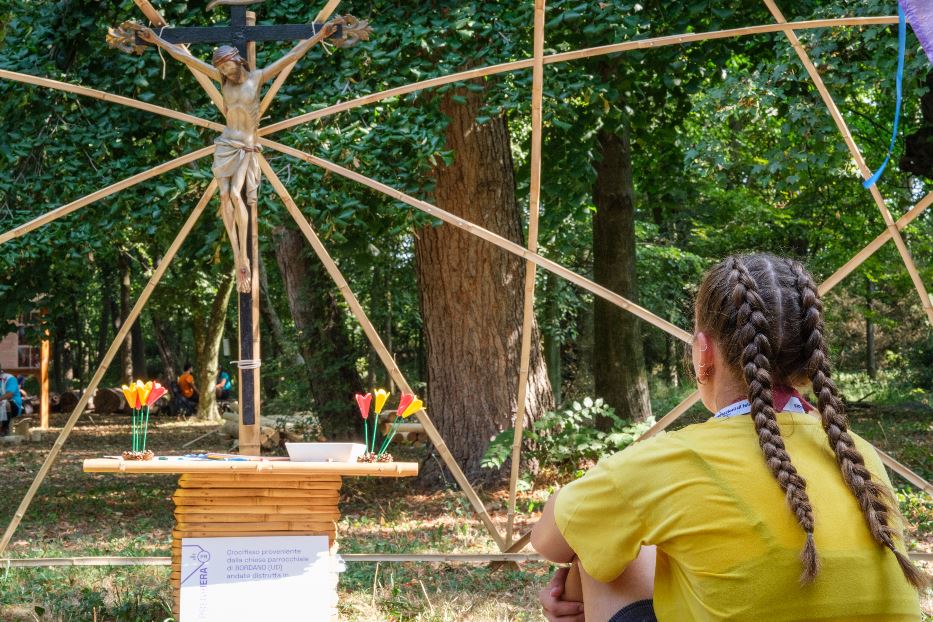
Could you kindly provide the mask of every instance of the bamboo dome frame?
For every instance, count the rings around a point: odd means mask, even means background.
[[[689,345],[693,335],[648,310],[538,253],[538,219],[540,207],[543,65],[615,53],[710,40],[782,32],[809,75],[861,175],[866,179],[872,175],[845,121],[796,32],[824,28],[897,24],[898,16],[855,17],[788,22],[774,0],[762,0],[774,19],[772,23],[715,31],[664,36],[552,54],[544,54],[545,0],[534,0],[533,57],[445,75],[358,97],[259,128],[260,145],[306,162],[363,185],[472,234],[526,261],[517,410],[510,476],[508,509],[503,534],[464,474],[426,412],[417,413],[425,431],[500,551],[486,555],[350,555],[346,557],[377,561],[518,561],[536,558],[518,553],[528,542],[530,534],[514,537],[515,507],[530,353],[536,268],[541,267],[618,306]],[[423,89],[529,68],[533,70],[531,108],[532,120],[530,188],[527,246],[519,245],[484,228],[369,177],[268,138],[272,134],[331,115]],[[217,190],[217,181],[211,181],[145,286],[41,466],[0,540],[0,555],[6,549],[29,506],[128,333],[181,246]],[[267,160],[260,155],[261,170],[335,283],[393,381],[404,391],[412,390],[343,275]],[[831,290],[888,241],[893,239],[929,322],[933,326],[933,305],[900,231],[933,204],[933,191],[895,220],[876,185],[869,191],[882,216],[886,229],[818,286],[821,295]],[[118,182],[55,209],[35,219],[0,234],[0,246],[108,196],[212,154],[213,145],[189,153]],[[174,110],[95,89],[1,69],[0,78],[80,95],[149,112],[208,129],[223,131],[225,125]],[[931,496],[933,485],[879,448],[878,453],[887,467]],[[699,400],[699,391],[694,391],[649,429],[639,440],[658,434]],[[266,111],[295,64],[278,75],[261,102],[261,114]],[[166,21],[148,0],[133,0],[153,26],[167,26]],[[210,99],[222,110],[221,95],[208,78],[192,71]],[[335,11],[341,0],[329,0],[316,19],[323,22]],[[48,565],[90,565],[95,558],[68,558]],[[131,565],[133,558],[100,558],[106,564]],[[19,560],[18,566],[42,565],[43,559]],[[144,558],[139,563],[158,564],[166,558]],[[11,566],[18,560],[0,560]]]

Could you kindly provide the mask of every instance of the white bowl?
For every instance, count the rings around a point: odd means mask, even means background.
[[[286,448],[291,460],[297,462],[342,462],[355,463],[358,457],[363,455],[366,450],[366,445],[358,443],[305,443],[285,442]]]

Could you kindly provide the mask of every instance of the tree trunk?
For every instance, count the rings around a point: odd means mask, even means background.
[[[425,338],[427,374],[430,397],[427,407],[445,442],[470,480],[498,477],[481,470],[480,462],[492,436],[512,426],[516,415],[522,316],[524,261],[460,229],[445,225],[423,227],[415,237],[416,265]],[[480,125],[475,119],[483,103],[483,94],[462,89],[445,95],[440,108],[451,120],[446,130],[446,144],[454,153],[454,163],[436,168],[435,202],[439,207],[518,243],[524,241],[517,202],[508,126],[502,115]],[[540,339],[536,323],[532,327],[532,346],[525,411],[527,423],[553,407],[553,398],[540,346]],[[424,474],[431,480],[440,475],[429,461]],[[466,104],[458,104],[451,98],[456,95],[466,98]]]
[[[912,134],[905,135],[904,151],[899,164],[900,170],[933,180],[933,70],[929,70],[926,77],[926,91],[920,101],[920,108],[922,120],[918,124],[914,124],[915,130]]]
[[[301,354],[293,351],[290,346],[291,340],[286,339],[282,323],[270,297],[269,291],[268,276],[264,261],[260,258],[259,263],[260,287],[260,313],[268,329],[268,336],[276,353],[295,352],[290,357],[292,364],[304,366],[305,362]]]
[[[85,315],[80,312],[77,296],[72,302],[75,337],[74,360],[74,375],[83,383],[88,377],[88,363],[86,355],[87,351],[86,319]]]
[[[108,339],[110,333],[109,329],[111,320],[112,299],[108,296],[104,295],[102,298],[102,302],[100,314],[100,321],[98,326],[97,341],[97,348],[94,366],[98,366],[102,360],[109,346]]]
[[[680,340],[672,336],[665,337],[666,345],[666,364],[668,372],[668,379],[671,385],[676,388],[680,386],[680,368],[683,363],[684,359],[680,352]]]
[[[545,306],[546,318],[543,333],[546,365],[555,403],[559,405],[562,401],[561,388],[561,350],[560,327],[560,311],[559,296],[561,284],[560,277],[548,272],[546,276],[547,288]]]
[[[218,371],[218,358],[223,335],[226,313],[230,296],[234,288],[235,280],[233,271],[222,276],[210,308],[202,316],[195,312],[194,321],[194,331],[196,351],[195,380],[200,396],[197,409],[196,417],[201,420],[211,421],[220,419],[216,404],[215,388]]]
[[[59,393],[63,392],[68,387],[65,387],[63,372],[63,355],[65,336],[60,322],[56,321],[52,343],[52,378],[53,390]]]
[[[171,328],[160,318],[155,314],[150,314],[153,328],[153,333],[163,366],[163,376],[167,382],[174,381],[177,377],[178,364],[173,345],[174,341]]]
[[[344,325],[344,312],[338,303],[336,287],[316,256],[312,256],[310,247],[303,235],[296,230],[279,227],[273,231],[277,262],[284,282],[290,310],[296,329],[299,348],[306,365],[310,390],[316,412],[328,437],[345,437],[356,433],[361,424],[353,414],[356,408],[353,395],[363,391],[362,381],[355,367],[356,355]]]
[[[141,323],[141,319],[138,317],[131,327],[132,343],[132,363],[135,376],[145,381],[148,374],[144,340]]]
[[[639,299],[637,293],[635,239],[635,202],[631,150],[627,130],[620,134],[603,129],[597,136],[600,153],[593,193],[596,210],[593,220],[594,278],[596,282],[635,302]],[[601,397],[623,418],[637,421],[649,417],[651,413],[640,326],[634,315],[601,298],[594,298],[594,334],[593,369],[596,394]],[[601,420],[597,425],[604,429],[608,427],[609,420]]]
[[[120,252],[118,256],[118,266],[120,282],[120,312],[116,324],[116,330],[120,329],[130,312],[131,278],[131,273],[129,257],[125,252]],[[120,370],[123,383],[128,383],[132,381],[134,376],[132,350],[132,330],[126,336],[120,351]]]

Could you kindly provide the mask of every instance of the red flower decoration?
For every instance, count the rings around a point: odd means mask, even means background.
[[[372,393],[368,393],[364,395],[358,394],[354,395],[358,405],[361,415],[364,420],[368,418],[372,400]]]
[[[153,386],[146,399],[146,406],[150,407],[156,403],[159,399],[167,393],[167,389],[157,382],[153,382]]]
[[[405,393],[403,393],[400,398],[398,406],[396,412],[397,416],[401,417],[402,415],[414,399],[414,395]]]

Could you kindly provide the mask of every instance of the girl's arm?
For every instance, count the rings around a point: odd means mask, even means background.
[[[218,69],[209,64],[194,57],[187,49],[168,42],[157,35],[152,29],[134,24],[133,30],[138,32],[140,39],[157,46],[168,52],[172,57],[193,69],[201,73],[218,82],[222,79]]]
[[[323,25],[320,31],[310,38],[303,41],[298,44],[291,50],[276,61],[262,70],[261,84],[274,78],[286,68],[290,65],[298,62],[315,45],[332,34],[336,28],[333,20]]]
[[[554,507],[559,491],[551,496],[546,503],[541,517],[533,528],[531,536],[531,543],[534,549],[545,558],[553,562],[564,563],[570,562],[574,557],[574,552],[558,528],[554,514]]]

